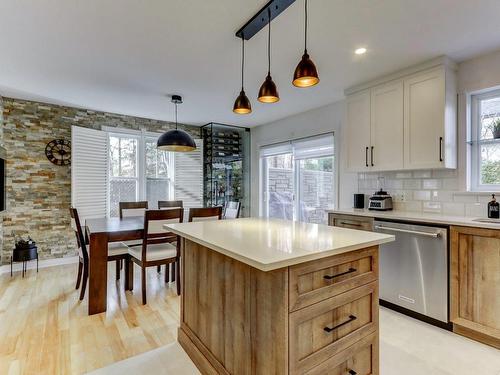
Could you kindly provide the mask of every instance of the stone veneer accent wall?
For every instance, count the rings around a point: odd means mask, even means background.
[[[0,146],[3,146],[3,99],[0,95]],[[3,213],[0,213],[0,264],[2,264],[2,259],[3,239]]]
[[[100,130],[102,126],[161,132],[172,128],[175,124],[168,122],[48,104],[3,97],[3,125],[4,146],[7,151],[7,209],[3,218],[3,247],[1,261],[5,265],[9,260],[16,235],[29,235],[38,243],[40,259],[56,258],[76,255],[74,235],[70,228],[69,208],[71,201],[71,168],[53,165],[45,156],[45,145],[52,140],[60,138],[71,139],[71,126],[75,125]],[[179,127],[199,137],[199,127],[182,125]]]

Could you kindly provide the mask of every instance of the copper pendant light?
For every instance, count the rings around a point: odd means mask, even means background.
[[[186,132],[182,130],[178,129],[177,114],[177,105],[182,103],[182,97],[178,95],[173,95],[171,100],[175,107],[175,129],[170,130],[161,135],[158,139],[157,143],[157,147],[159,150],[177,152],[189,152],[195,150],[196,146],[195,142],[191,136]]]
[[[295,87],[305,88],[313,86],[319,83],[319,78],[317,70],[315,65],[307,52],[307,27],[308,29],[307,20],[307,0],[305,0],[305,46],[304,53],[301,59],[295,70],[293,80],[292,82]]]
[[[242,55],[241,86],[241,90],[239,96],[237,97],[233,106],[233,112],[237,114],[248,114],[252,112],[250,100],[246,95],[244,89],[244,57],[245,59],[244,50],[244,38],[243,34],[241,38],[242,40]]]
[[[271,60],[270,56],[271,50],[270,44],[271,42],[271,15],[270,8],[268,8],[269,23],[268,36],[268,73],[264,82],[261,86],[259,90],[258,100],[263,103],[274,103],[279,101],[279,96],[277,88],[275,83],[274,83],[270,74],[270,70]]]

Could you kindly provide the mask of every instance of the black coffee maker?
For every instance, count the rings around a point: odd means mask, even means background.
[[[354,206],[352,206],[356,209],[364,209],[365,199],[365,194],[360,194],[356,193],[358,194],[354,194]]]

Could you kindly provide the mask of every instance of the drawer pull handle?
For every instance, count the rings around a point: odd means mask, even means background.
[[[363,227],[361,226],[363,225],[359,224],[346,222],[342,222],[339,224],[344,225],[359,227]]]
[[[328,333],[329,333],[347,324],[348,324],[357,319],[357,317],[353,315],[349,315],[349,319],[342,323],[338,324],[338,325],[331,328],[327,327],[324,327],[324,331]]]
[[[357,271],[357,269],[353,268],[349,268],[349,270],[335,275],[324,275],[323,278],[327,280],[330,280],[334,278],[346,275]]]
[[[353,375],[357,375],[357,372],[351,369],[351,370],[348,371],[348,374]]]

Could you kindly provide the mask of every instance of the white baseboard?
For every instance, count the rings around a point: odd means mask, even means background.
[[[45,268],[55,266],[78,263],[79,256],[75,256],[73,257],[69,257],[59,258],[40,260],[39,263],[39,268]],[[0,266],[0,275],[6,273],[10,273],[10,264]],[[18,262],[13,264],[13,272],[22,271],[22,263]],[[36,260],[27,262],[27,269],[36,269],[37,263],[36,265]]]

